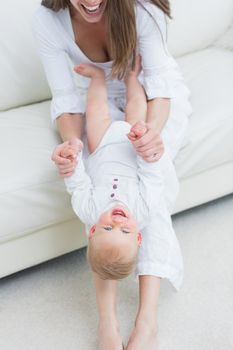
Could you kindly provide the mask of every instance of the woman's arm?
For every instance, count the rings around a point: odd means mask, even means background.
[[[168,98],[156,98],[149,101],[148,102],[147,107],[148,105],[147,112],[147,123],[152,127],[160,134],[168,119],[170,111],[170,99]]]
[[[166,20],[163,12],[150,2],[142,2],[142,5],[138,5],[137,10],[137,24],[139,51],[142,59],[142,64],[144,76],[144,86],[148,101],[147,106],[147,114],[148,132],[139,140],[135,141],[134,145],[138,154],[145,160],[152,162],[160,159],[164,151],[163,143],[160,135],[169,117],[170,109],[170,101],[174,96],[174,86],[177,80],[180,76],[177,70],[177,64],[167,50],[166,41]]]
[[[57,126],[57,128],[64,143],[57,146],[52,155],[52,159],[58,167],[59,172],[62,177],[70,176],[75,168],[76,160],[66,159],[61,157],[62,150],[67,146],[67,141],[75,137],[81,138],[83,126],[82,118],[85,108],[84,104],[74,81],[74,76],[66,49],[64,38],[61,34],[57,25],[56,14],[41,6],[34,15],[32,23],[32,28],[38,50],[52,95],[51,108],[51,116],[53,121]]]
[[[160,135],[161,135],[162,130],[166,123],[169,117],[170,107],[170,98],[161,98],[157,97],[147,102],[147,116],[146,120],[147,124],[147,133],[141,138],[138,140],[132,142],[137,152],[137,154],[141,156],[145,161],[150,162],[158,161],[162,156],[164,151],[164,147],[162,139]]]
[[[71,138],[76,137],[80,139],[82,138],[83,128],[83,122],[84,124],[83,116],[80,112],[80,114],[63,113],[60,117],[57,118],[57,127],[61,137],[63,141],[69,141]]]

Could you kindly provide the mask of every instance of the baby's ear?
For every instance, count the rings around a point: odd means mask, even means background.
[[[89,237],[92,237],[95,231],[96,227],[96,225],[94,225],[90,228],[89,233]]]
[[[137,239],[140,247],[141,244],[142,242],[142,235],[139,231],[138,233]]]

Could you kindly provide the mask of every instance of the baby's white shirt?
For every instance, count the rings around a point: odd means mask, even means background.
[[[74,173],[71,177],[65,179],[67,190],[72,196],[72,206],[75,212],[82,222],[90,228],[94,224],[96,224],[101,214],[113,205],[119,203],[125,205],[133,215],[137,222],[139,230],[142,230],[148,223],[149,218],[158,207],[163,190],[163,184],[159,162],[149,163],[144,161],[141,157],[137,156],[134,149],[126,135],[130,131],[131,125],[123,121],[115,121],[109,127],[96,151],[89,156],[85,166],[82,157],[81,151],[78,158],[78,164]]]

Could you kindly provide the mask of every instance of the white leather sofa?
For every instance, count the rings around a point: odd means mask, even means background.
[[[9,3],[5,1],[0,1],[0,150],[1,154],[0,191],[0,277],[5,276],[85,246],[86,238],[82,226],[72,211],[69,197],[50,157],[55,145],[60,142],[58,135],[50,120],[50,94],[42,67],[31,35],[31,16],[40,1],[30,0],[14,0]],[[172,7],[174,20],[169,22],[169,45],[171,53],[177,58],[191,92],[191,100],[193,111],[186,143],[175,160],[181,188],[174,213],[193,207],[233,192],[233,30],[231,26],[233,17],[233,0],[172,0]]]

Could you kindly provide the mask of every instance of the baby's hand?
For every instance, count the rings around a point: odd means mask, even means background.
[[[83,148],[83,144],[81,140],[77,138],[72,138],[62,149],[60,154],[62,158],[70,159],[71,161],[76,158],[78,154]]]
[[[146,134],[147,130],[147,127],[145,122],[141,121],[139,121],[131,127],[130,131],[131,132],[127,135],[130,141],[135,141],[139,139]]]

